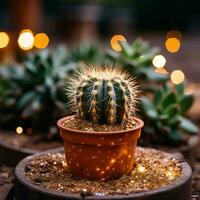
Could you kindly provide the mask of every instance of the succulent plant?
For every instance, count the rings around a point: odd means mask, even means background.
[[[97,122],[101,124],[117,124],[115,123],[123,124],[130,121],[131,123],[134,114],[138,91],[134,79],[130,78],[128,74],[119,70],[119,69],[106,66],[104,67],[88,67],[82,70],[78,73],[76,77],[69,80],[70,86],[66,89],[68,98],[72,100],[69,105],[77,115],[81,117],[86,120]]]
[[[12,123],[10,124],[11,120],[13,122],[16,120],[17,116],[16,110],[15,108],[16,102],[18,98],[20,95],[21,91],[20,89],[13,80],[15,76],[20,74],[21,73],[21,69],[16,66],[16,67],[5,66],[1,66],[0,69],[0,114],[0,127],[2,128],[6,128],[10,127]]]
[[[188,119],[185,116],[187,112],[192,105],[194,96],[184,94],[184,83],[175,86],[167,84],[162,85],[162,87],[155,90],[152,98],[142,97],[141,100],[141,114],[145,121],[145,126],[143,130],[143,138],[147,137],[151,140],[157,140],[158,143],[163,143],[176,144],[184,140],[187,136],[187,134],[195,134],[198,130],[196,126]],[[156,142],[152,141],[150,142]]]
[[[73,63],[68,62],[68,54],[65,48],[60,46],[54,50],[56,51],[47,49],[30,54],[26,57],[20,69],[20,73],[17,73],[12,76],[10,83],[20,89],[20,94],[14,100],[15,104],[13,112],[13,115],[17,114],[17,118],[16,123],[26,128],[31,128],[34,130],[38,130],[41,132],[48,132],[50,127],[55,124],[56,120],[60,117],[64,115],[63,111],[65,107],[66,98],[62,90],[64,86],[65,82],[65,78],[66,74],[70,75],[77,66]],[[4,95],[1,101],[8,102]],[[9,70],[7,74],[11,74]],[[14,69],[15,65],[11,68]],[[7,113],[4,115],[7,116]],[[8,80],[10,79],[4,78]]]
[[[71,62],[79,63],[80,62],[88,64],[93,63],[98,63],[105,62],[104,58],[104,54],[102,52],[99,47],[93,44],[88,42],[83,42],[85,43],[82,43],[77,47],[75,49],[71,51],[69,58]]]
[[[122,50],[123,51],[117,52],[112,51],[107,53],[107,57],[113,61],[114,63],[116,62],[120,64],[120,65],[124,67],[124,69],[130,71],[133,75],[138,77],[138,79],[142,80],[147,79],[145,80],[162,81],[166,81],[168,76],[154,72],[152,62],[154,56],[159,52],[159,48],[152,47],[146,42],[141,39],[137,39],[130,45],[126,42],[122,42],[120,43]]]

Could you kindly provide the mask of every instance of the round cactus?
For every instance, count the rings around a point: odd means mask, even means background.
[[[77,73],[77,76],[69,81],[69,86],[67,89],[67,95],[70,100],[69,105],[76,113],[79,116],[86,120],[97,122],[104,124],[113,124],[131,122],[136,109],[135,105],[137,101],[137,96],[138,92],[137,87],[133,78],[130,78],[128,74],[119,70],[119,69],[108,67],[89,67]]]

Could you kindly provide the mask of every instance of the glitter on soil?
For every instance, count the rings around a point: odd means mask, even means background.
[[[84,179],[74,178],[71,175],[68,171],[64,155],[63,153],[50,153],[46,155],[40,156],[32,160],[26,165],[24,170],[27,177],[35,184],[40,185],[44,188],[48,190],[57,191],[68,193],[87,193],[91,195],[101,196],[119,194],[125,194],[142,192],[150,190],[154,190],[167,185],[177,180],[181,176],[182,172],[181,166],[178,161],[172,158],[168,154],[161,152],[157,150],[149,149],[138,147],[137,149],[134,167],[133,171],[130,175],[126,175],[117,180],[111,180],[106,182],[100,181],[92,181]]]

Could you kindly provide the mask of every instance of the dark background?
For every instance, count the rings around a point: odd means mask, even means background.
[[[200,82],[199,74],[200,60],[199,61],[200,43],[199,33],[200,27],[200,1],[196,0],[192,0],[188,1],[184,0],[116,0],[0,0],[0,31],[9,32],[10,40],[8,47],[0,50],[1,55],[0,58],[2,62],[5,62],[16,59],[19,52],[23,53],[19,48],[16,41],[19,34],[20,30],[27,28],[31,29],[33,33],[42,32],[47,33],[50,39],[49,47],[62,42],[69,46],[74,46],[81,41],[90,41],[104,46],[110,49],[109,42],[111,37],[116,34],[123,34],[130,43],[139,36],[150,41],[151,44],[160,46],[163,54],[167,59],[167,68],[172,69],[179,68],[185,71],[187,77],[193,81]],[[167,32],[171,30],[178,30],[182,33],[181,47],[180,51],[174,54],[167,52],[164,45]]]

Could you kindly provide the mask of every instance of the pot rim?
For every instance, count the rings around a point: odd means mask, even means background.
[[[58,120],[57,122],[57,126],[61,129],[65,131],[69,131],[73,133],[85,134],[92,135],[111,135],[125,133],[129,133],[140,129],[144,126],[144,122],[140,119],[136,117],[134,117],[134,119],[138,124],[137,126],[131,129],[118,131],[101,132],[93,131],[86,131],[75,129],[67,128],[62,125],[62,124],[65,120],[76,116],[74,115],[69,115],[71,116],[64,117]]]

